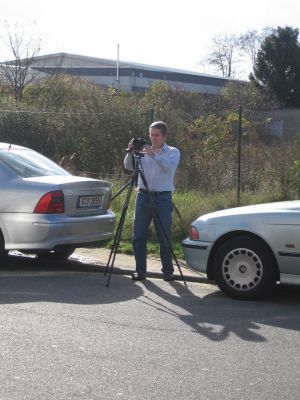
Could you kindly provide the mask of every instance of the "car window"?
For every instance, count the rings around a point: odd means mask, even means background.
[[[60,175],[70,175],[67,171],[44,156],[34,151],[28,149],[16,150],[11,150],[10,149],[6,150],[0,151],[0,162],[17,174],[19,176],[28,178],[29,177],[49,176]]]

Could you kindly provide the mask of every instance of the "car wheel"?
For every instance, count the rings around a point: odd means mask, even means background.
[[[0,258],[2,258],[2,259],[7,257],[9,252],[5,250],[5,245],[3,236],[1,230],[0,231]]]
[[[276,271],[272,254],[268,247],[257,239],[245,236],[241,236],[230,239],[223,243],[217,251],[214,261],[214,277],[220,289],[229,296],[234,298],[250,300],[262,298],[270,294],[272,287],[276,280]]]
[[[68,259],[75,250],[75,248],[71,247],[67,247],[65,248],[60,248],[59,250],[47,251],[40,251],[36,253],[39,258],[47,259],[52,260],[56,260],[63,261]]]

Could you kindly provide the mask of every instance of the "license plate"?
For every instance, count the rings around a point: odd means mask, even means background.
[[[78,198],[77,207],[78,208],[97,208],[102,206],[103,195],[93,195],[91,196],[81,196]]]

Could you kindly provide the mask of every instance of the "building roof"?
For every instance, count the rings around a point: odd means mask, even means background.
[[[43,62],[42,63],[51,59],[53,60],[55,59],[63,61],[64,58],[67,58],[80,61],[85,61],[86,63],[93,64],[99,68],[107,66],[112,66],[116,67],[117,61],[116,59],[109,59],[93,57],[80,55],[69,53],[60,52],[56,53],[38,56],[34,58],[35,63]],[[162,72],[162,71],[174,73],[179,74],[185,74],[199,76],[214,78],[222,79],[227,82],[228,78],[216,75],[197,72],[193,71],[178,69],[162,66],[152,65],[119,60],[118,64],[120,68],[134,68],[153,71],[157,71]]]

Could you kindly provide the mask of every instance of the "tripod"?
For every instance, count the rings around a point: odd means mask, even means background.
[[[136,186],[138,181],[138,177],[140,176],[148,194],[149,194],[150,198],[150,205],[154,221],[157,221],[160,228],[166,240],[179,271],[182,279],[186,286],[186,281],[184,277],[178,261],[172,247],[172,243],[160,218],[158,214],[155,209],[154,202],[142,169],[141,166],[141,158],[143,154],[139,152],[133,152],[134,162],[134,169],[132,175],[130,179],[115,195],[112,200],[125,190],[127,187],[128,189],[124,205],[122,211],[120,219],[113,242],[112,247],[106,267],[104,275],[106,275],[109,269],[109,273],[106,285],[108,288],[110,281],[112,272],[118,248],[121,240],[121,237],[126,215],[128,208],[131,195],[134,186]]]

